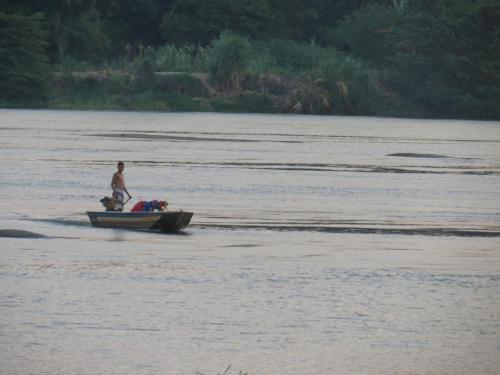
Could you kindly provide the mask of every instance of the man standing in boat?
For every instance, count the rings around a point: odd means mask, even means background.
[[[125,186],[125,181],[123,172],[124,170],[124,163],[121,161],[119,161],[117,167],[119,171],[115,172],[112,178],[111,185],[113,191],[113,195],[112,195],[116,202],[115,205],[115,211],[122,211],[124,202],[124,194],[126,193],[129,199],[133,198],[132,197],[127,190]]]

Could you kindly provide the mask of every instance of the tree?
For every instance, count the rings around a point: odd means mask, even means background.
[[[272,22],[269,26],[267,37],[276,38],[291,39],[297,41],[307,41],[314,37],[316,28],[318,23],[319,15],[318,0],[306,1],[308,0],[269,0],[269,4],[271,11]]]
[[[215,0],[209,1],[187,0],[176,0],[170,12],[166,13],[161,26],[164,37],[168,42],[178,44],[198,44],[205,45],[219,36],[222,31],[228,30],[255,38],[264,36],[270,20],[270,12],[267,0]]]
[[[47,28],[50,32],[49,39],[50,44],[48,51],[52,59],[57,61],[62,62],[67,54],[77,58],[93,57],[92,59],[103,54],[109,46],[109,40],[106,34],[102,30],[102,23],[99,11],[96,7],[96,0],[26,0],[22,1],[8,0],[0,0],[5,10],[10,14],[29,15],[37,12],[44,13]]]
[[[348,52],[380,65],[396,54],[398,48],[396,44],[402,42],[397,40],[398,36],[395,30],[407,21],[407,14],[409,10],[406,5],[408,1],[402,0],[394,0],[391,5],[384,5],[377,3],[371,3],[355,11],[351,14],[346,16],[335,31],[335,40],[337,48]]]
[[[479,1],[457,0],[453,2],[442,0],[434,2],[411,3],[405,22],[395,29],[393,45],[396,49],[396,55],[389,60],[393,76],[389,75],[390,83],[401,91],[405,90],[418,103],[426,108],[429,114],[437,116],[489,118],[500,115],[500,37],[500,3],[492,1]],[[405,72],[411,73],[405,81],[400,80]],[[406,82],[406,86],[399,86],[400,82]]]
[[[112,47],[121,49],[127,45],[131,45],[158,46],[162,43],[163,39],[160,27],[164,13],[169,11],[175,0],[109,0],[97,2],[97,8],[100,14],[104,24],[104,28],[114,42]]]
[[[38,13],[30,16],[10,15],[0,12],[0,99],[7,102],[23,101],[24,103],[39,101],[45,98],[47,86],[46,74],[48,57],[45,53],[45,49],[48,45],[47,41],[48,33],[44,26],[44,14]]]
[[[99,56],[105,53],[108,47],[110,42],[106,35],[102,32],[102,23],[99,13],[96,8],[96,0],[73,0],[69,1],[64,1],[57,7],[51,8],[48,16],[52,23],[56,43],[58,50],[59,60],[61,63],[67,53],[78,58],[83,58],[93,56]]]
[[[359,10],[342,22],[338,30],[338,45],[345,46],[356,55],[376,63],[384,72],[386,84],[427,115],[454,117],[477,117],[484,118],[500,116],[500,18],[500,4],[494,0],[439,0],[431,1],[393,0],[390,5],[370,5]]]

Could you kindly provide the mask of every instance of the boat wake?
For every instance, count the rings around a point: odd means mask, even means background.
[[[21,220],[37,222],[48,223],[60,225],[71,226],[86,227],[90,227],[90,223],[86,220],[81,220],[65,218],[32,218],[27,217],[20,219]]]
[[[500,237],[500,228],[490,228],[486,229],[466,228],[438,227],[414,227],[410,228],[406,227],[354,226],[336,226],[279,224],[270,224],[266,223],[258,224],[226,224],[198,223],[191,226],[195,228],[209,228],[227,230],[263,230],[285,232],[311,232],[335,234],[364,234],[393,235],[434,236],[473,237]]]

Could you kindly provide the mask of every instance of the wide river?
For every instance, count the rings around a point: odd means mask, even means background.
[[[293,374],[306,375],[351,374],[500,374],[500,122],[448,121],[352,117],[106,112],[0,110],[0,230],[13,229],[43,233],[47,238],[0,238],[0,374],[161,374],[186,375]],[[118,160],[124,160],[127,189],[134,196],[127,209],[139,200],[167,199],[170,209],[194,211],[191,225],[181,234],[174,235],[90,227],[85,211],[102,209],[99,199],[111,193],[110,182]]]

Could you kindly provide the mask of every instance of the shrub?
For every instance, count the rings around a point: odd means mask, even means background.
[[[282,95],[286,94],[287,88],[287,80],[277,75],[271,74],[261,74],[257,75],[249,75],[245,82],[245,88],[248,90],[275,95]]]
[[[168,74],[166,75],[160,75],[156,77],[155,84],[155,88],[160,91],[165,92],[175,92],[175,93],[187,95],[195,97],[204,97],[208,95],[207,89],[203,86],[199,80],[187,74]]]
[[[283,74],[289,76],[299,73],[310,72],[317,68],[319,63],[327,53],[327,49],[317,45],[313,42],[307,43],[300,43],[290,40],[273,39],[268,41],[254,43],[252,47],[251,56],[252,60],[251,65],[251,70],[255,73],[262,73]]]
[[[196,47],[188,45],[187,46],[179,47],[167,44],[152,52],[150,56],[156,69],[160,71],[179,72],[191,72],[204,71],[207,69],[208,49],[203,47]]]
[[[275,113],[277,110],[273,97],[267,94],[251,93],[244,93],[240,95],[229,97],[218,97],[212,100],[210,103],[215,110],[221,112],[246,113]]]
[[[324,80],[320,79],[314,79],[308,75],[304,75],[294,82],[294,86],[291,90],[288,97],[288,112],[310,114],[326,114],[331,113],[332,108],[331,97],[324,84]]]
[[[262,113],[273,113],[276,111],[276,107],[274,103],[273,98],[271,95],[264,93],[245,93],[238,96],[236,102],[239,112]]]
[[[328,60],[323,63],[320,68],[320,74],[324,81],[324,86],[329,92],[334,113],[347,114],[375,114],[383,107],[384,97],[384,93],[380,84],[377,71],[373,70],[368,64],[359,59],[348,56],[336,55],[332,55]]]
[[[249,57],[249,50],[250,44],[247,38],[233,33],[225,32],[221,34],[220,38],[214,41],[210,50],[209,65],[209,72],[211,81],[222,88],[227,91],[233,90],[240,91],[247,70]]]

